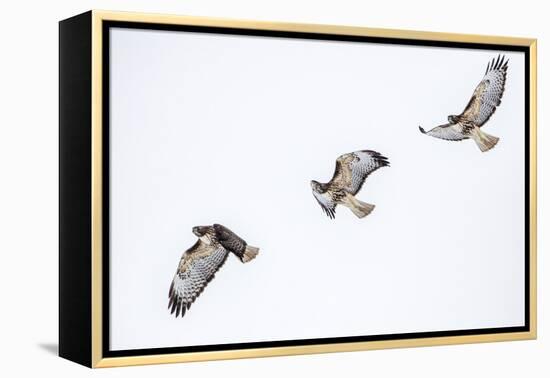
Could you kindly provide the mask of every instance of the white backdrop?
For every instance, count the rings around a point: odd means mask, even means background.
[[[49,3],[33,1],[4,3],[1,9],[6,16],[0,25],[3,54],[0,73],[2,108],[0,163],[3,175],[0,200],[2,236],[0,242],[4,260],[0,268],[0,291],[3,302],[0,329],[3,341],[0,345],[3,375],[15,377],[43,375],[45,371],[60,377],[100,377],[201,376],[278,377],[287,375],[300,376],[331,376],[422,377],[467,377],[487,376],[510,377],[546,377],[548,373],[547,357],[550,352],[547,297],[549,287],[547,250],[550,207],[547,200],[548,178],[548,134],[545,128],[548,120],[549,85],[547,69],[549,63],[547,14],[541,2],[529,0],[505,4],[500,1],[465,1],[450,3],[422,0],[369,3],[364,1],[344,0],[337,2],[284,0],[259,2],[246,0],[222,1],[215,0],[147,1],[78,0]],[[91,8],[128,10],[224,17],[369,26],[534,37],[539,37],[539,295],[539,340],[529,341],[317,355],[113,369],[92,372],[55,356],[57,340],[57,178],[57,21]],[[378,197],[381,188],[387,187],[397,168],[395,157],[387,152],[395,166],[376,173],[360,197],[378,204],[371,217],[363,220],[371,225],[389,209]],[[231,270],[252,275],[259,266],[234,264],[225,267],[216,280],[231,280]],[[331,175],[330,160],[325,164],[314,164],[319,180]],[[503,137],[503,128],[492,119],[487,132]],[[432,148],[444,147],[444,142],[426,138],[421,142]],[[476,153],[475,147],[465,143],[453,149]],[[183,249],[191,239],[186,228],[181,231]],[[320,211],[308,198],[306,204],[316,217]],[[414,119],[427,126],[443,115],[437,114],[434,119]],[[350,219],[344,211],[339,211],[339,221]],[[472,67],[472,75],[477,80],[479,73],[477,67]],[[264,264],[267,253],[254,263]],[[201,301],[208,301],[211,293],[206,293]],[[176,261],[180,251],[173,250],[173,257]],[[252,243],[256,236],[245,232]]]
[[[484,130],[502,138],[491,152],[481,153],[472,140],[456,143],[433,139],[418,132],[418,122],[427,127],[446,122],[447,114],[460,114],[497,51],[401,46],[140,30],[114,29],[111,39],[111,252],[111,349],[123,349],[499,327],[524,325],[524,54],[508,53],[509,69],[504,101]],[[166,308],[168,288],[182,251],[194,244],[193,225],[224,223],[261,250],[258,259],[244,266],[232,257],[182,320],[174,318]],[[378,205],[370,216],[359,221],[349,210],[339,207],[334,222],[326,217],[311,194],[309,179],[330,180],[337,155],[359,149],[375,149],[389,158],[391,165],[372,174],[357,197]]]

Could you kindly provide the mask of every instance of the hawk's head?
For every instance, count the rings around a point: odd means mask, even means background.
[[[197,226],[193,227],[192,231],[197,237],[201,237],[207,234],[210,228],[210,226]]]
[[[311,180],[310,183],[312,190],[318,193],[322,193],[324,192],[322,184],[314,180]]]
[[[459,121],[459,116],[455,115],[449,115],[448,118],[448,122],[451,124],[457,124]]]

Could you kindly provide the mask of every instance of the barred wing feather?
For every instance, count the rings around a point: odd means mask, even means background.
[[[317,201],[320,205],[323,210],[329,218],[334,219],[335,217],[335,211],[336,203],[331,200],[332,199],[327,198],[327,194],[322,194],[315,191],[313,191],[313,194]]]
[[[477,86],[471,99],[461,115],[463,117],[469,121],[480,127],[486,123],[494,113],[496,109],[500,104],[505,88],[506,79],[508,64],[508,60],[505,61],[504,55],[498,57],[489,62],[484,76],[481,82]]]
[[[422,127],[418,127],[422,133],[433,137],[450,141],[459,141],[467,138],[458,128],[461,126],[459,125],[446,124],[444,125],[437,126],[430,130],[426,132]]]
[[[371,173],[384,166],[389,166],[389,162],[387,158],[376,151],[368,150],[363,150],[341,155],[337,160],[336,171],[331,183],[336,183],[345,188],[347,192],[353,195],[357,194],[362,187],[366,179]]]
[[[216,247],[205,243],[199,240],[195,245],[185,252],[180,261],[180,263],[169,290],[169,306],[177,318],[180,314],[183,317],[186,311],[214,277],[216,273],[226,261],[229,252],[224,248],[220,246]]]

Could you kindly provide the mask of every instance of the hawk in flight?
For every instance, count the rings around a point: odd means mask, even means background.
[[[349,208],[357,217],[362,218],[371,213],[375,206],[358,200],[355,196],[361,189],[366,179],[369,175],[380,167],[389,166],[388,159],[377,152],[368,150],[363,150],[341,155],[336,161],[335,171],[331,180],[327,183],[320,183],[314,180],[311,181],[311,187],[314,196],[322,208],[329,218],[334,219],[336,206],[340,204]]]
[[[237,256],[243,264],[257,257],[259,249],[248,245],[245,241],[223,225],[215,224],[211,226],[198,226],[193,228],[193,233],[199,238],[195,244],[182,255],[175,275],[169,289],[169,302],[168,307],[177,318],[181,312],[182,317],[210,281],[214,278],[215,274],[225,262],[230,252]]]
[[[491,117],[500,104],[505,87],[508,64],[508,60],[505,61],[505,57],[499,55],[495,61],[494,57],[488,64],[483,78],[476,88],[469,102],[463,112],[459,115],[452,115],[448,116],[448,124],[440,125],[426,132],[422,127],[418,127],[422,133],[438,138],[451,141],[458,141],[466,139],[473,139],[482,152],[492,149],[497,143],[500,138],[485,133],[480,129]]]

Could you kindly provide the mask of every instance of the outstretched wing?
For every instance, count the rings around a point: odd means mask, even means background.
[[[227,250],[236,254],[242,260],[243,255],[248,244],[241,238],[233,232],[226,227],[222,225],[218,224],[214,224],[213,226],[216,234],[216,238],[221,245]]]
[[[458,125],[449,124],[446,124],[435,127],[429,131],[425,131],[420,125],[419,128],[422,133],[433,137],[450,141],[459,141],[468,138],[458,129]]]
[[[499,55],[497,59],[493,59],[487,66],[485,75],[476,88],[472,97],[461,115],[462,117],[480,127],[488,121],[500,104],[505,88],[506,79],[508,64],[508,60],[504,61],[505,55]]]
[[[228,251],[221,246],[216,247],[204,243],[198,239],[197,243],[183,254],[176,273],[171,284],[169,292],[169,302],[168,307],[177,318],[181,312],[182,317],[210,281],[214,278],[215,274],[224,263],[228,255]]]
[[[389,165],[388,159],[376,151],[366,150],[362,150],[342,155],[337,159],[335,172],[330,184],[343,189],[353,195],[357,194],[362,187],[366,178],[373,172],[382,167]]]
[[[314,190],[312,192],[317,201],[320,205],[323,210],[329,218],[334,219],[335,217],[335,211],[336,203],[332,201],[332,200],[328,198],[328,194],[322,195],[324,194],[319,193]]]

